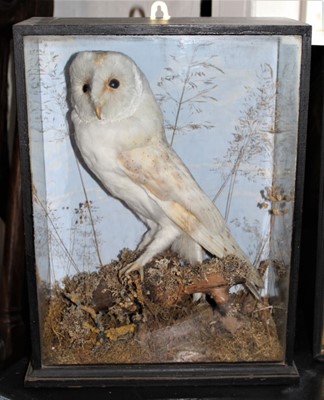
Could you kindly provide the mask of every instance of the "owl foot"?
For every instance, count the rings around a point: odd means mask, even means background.
[[[138,271],[140,275],[142,282],[144,279],[144,267],[135,261],[127,265],[120,269],[118,273],[119,279],[121,279],[126,276],[130,275],[131,272]]]

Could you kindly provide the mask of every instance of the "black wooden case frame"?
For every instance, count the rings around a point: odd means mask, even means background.
[[[26,377],[26,385],[55,387],[66,386],[156,386],[193,387],[220,384],[234,384],[291,383],[299,378],[293,360],[296,294],[298,271],[304,168],[311,29],[308,25],[285,19],[217,19],[211,18],[189,19],[172,19],[168,21],[152,21],[148,19],[75,19],[33,18],[14,26],[14,38],[23,187],[27,262],[31,325],[32,351],[31,362]],[[275,78],[267,99],[275,103],[274,124],[271,129],[266,126],[268,115],[264,114],[265,121],[260,121],[259,129],[275,136],[270,179],[275,179],[272,188],[260,187],[258,200],[254,199],[255,209],[264,212],[271,222],[268,244],[275,260],[280,253],[288,266],[288,272],[281,283],[277,275],[274,288],[265,288],[265,296],[271,297],[275,293],[283,293],[285,308],[269,303],[267,309],[279,313],[281,322],[278,330],[282,347],[282,356],[274,360],[258,360],[238,359],[233,362],[184,359],[180,362],[84,363],[59,363],[44,356],[43,318],[46,313],[45,287],[42,283],[51,273],[49,263],[54,261],[39,250],[49,246],[49,238],[53,238],[64,223],[61,215],[59,224],[53,217],[50,200],[43,206],[42,201],[51,190],[52,174],[60,168],[60,159],[65,150],[52,155],[53,141],[60,146],[68,134],[63,122],[55,119],[67,102],[67,92],[63,97],[59,87],[66,84],[64,73],[58,74],[57,62],[66,50],[65,46],[55,50],[56,43],[69,42],[71,55],[81,48],[77,42],[87,40],[94,45],[86,50],[101,50],[105,39],[105,50],[110,49],[109,43],[122,43],[130,39],[132,49],[142,41],[146,43],[143,49],[130,52],[146,75],[150,82],[159,81],[153,92],[173,79],[170,75],[181,57],[185,57],[186,46],[193,41],[208,59],[211,55],[212,42],[221,39],[226,44],[232,38],[239,47],[245,41],[250,44],[250,53],[241,54],[242,68],[250,69],[247,59],[260,56],[266,47],[267,39],[286,44],[287,55],[278,44],[277,57],[285,57],[285,68],[279,66],[282,82]],[[176,40],[179,52],[171,57],[173,64],[163,68],[164,74],[157,78],[147,65],[154,62],[149,40],[163,41]],[[245,106],[237,123],[229,133],[236,143],[240,140],[240,125],[247,113],[257,109],[263,100],[259,96],[267,90],[262,86],[251,91],[252,82],[240,85]],[[188,126],[194,131],[199,124],[207,138],[209,126],[206,120],[195,121],[189,118],[202,113],[200,109],[191,108],[182,126],[184,132],[178,134],[179,141],[184,140]],[[254,74],[260,85],[266,80],[273,79],[273,69],[265,61]],[[274,243],[273,236],[280,231],[279,221],[288,221],[290,234]],[[201,100],[211,119],[213,112],[209,107],[217,100],[205,87],[201,93],[210,95]],[[292,99],[283,96],[290,75],[296,73]],[[225,74],[215,58],[213,68],[220,83]],[[225,213],[233,212],[232,221],[238,221],[232,201],[229,195]],[[51,146],[47,147],[43,137],[50,137],[52,128],[63,136],[48,139]],[[89,204],[80,203],[74,212],[81,222],[80,215]],[[286,161],[292,162],[288,179],[283,172]],[[169,139],[175,131],[166,114],[166,129],[170,129]],[[71,190],[73,179],[66,182],[61,194]],[[283,132],[293,131],[287,144],[282,138]],[[58,187],[65,178],[63,171],[54,186]],[[280,191],[280,187],[285,187],[287,178],[290,194]],[[58,266],[53,279],[63,278]],[[61,203],[60,210],[66,212],[72,207]],[[256,98],[260,100],[254,110],[250,102]],[[249,249],[248,238],[245,243],[246,251],[252,254],[255,249]],[[221,54],[233,57],[229,48]],[[207,73],[204,69],[195,75],[200,77]],[[188,144],[183,142],[184,154],[185,159]],[[40,76],[45,76],[48,81],[40,83]],[[45,97],[57,94],[57,100]],[[73,300],[72,307],[77,307],[77,301]],[[201,62],[204,68],[211,63]],[[287,113],[288,123],[282,116]],[[161,103],[165,97],[159,93]],[[36,64],[30,61],[36,56]],[[244,180],[238,174],[235,179]],[[267,274],[266,281],[272,281]],[[259,44],[264,40],[265,46]]]
[[[324,115],[323,108],[324,104],[323,100],[324,70],[324,50],[323,46],[312,46],[312,59],[310,101],[308,129],[309,134],[313,139],[312,155],[317,144],[317,155],[310,163],[310,168],[319,170],[319,174],[315,176],[316,192],[317,197],[315,197],[313,206],[315,207],[318,200],[318,211],[316,223],[317,223],[316,261],[315,284],[315,291],[313,345],[313,357],[319,361],[324,361],[324,270],[323,266],[324,260],[324,248],[323,244],[324,236],[323,214],[324,206],[323,166],[324,144],[323,139]]]

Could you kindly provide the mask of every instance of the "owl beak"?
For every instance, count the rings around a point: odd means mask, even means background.
[[[100,105],[96,105],[95,108],[95,112],[98,119],[101,120],[102,107]]]

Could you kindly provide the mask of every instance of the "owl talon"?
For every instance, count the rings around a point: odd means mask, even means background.
[[[144,267],[140,265],[139,265],[135,262],[134,262],[127,265],[120,269],[118,273],[119,279],[121,279],[125,277],[125,276],[129,276],[131,272],[138,271],[140,275],[142,282],[144,279]]]

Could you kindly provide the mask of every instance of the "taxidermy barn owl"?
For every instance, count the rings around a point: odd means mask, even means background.
[[[123,53],[86,51],[78,53],[73,60],[69,68],[72,111],[71,116],[75,130],[75,142],[87,166],[111,195],[125,203],[148,228],[137,249],[142,253],[136,260],[121,270],[119,274],[127,274],[136,270],[143,274],[143,268],[154,256],[170,247],[191,264],[202,262],[205,251],[219,258],[232,254],[247,261],[247,258],[231,234],[221,213],[199,186],[180,158],[167,142],[165,134],[162,113],[145,76],[132,59]],[[257,296],[256,288],[262,286],[261,280],[253,265],[246,278],[246,286]]]

